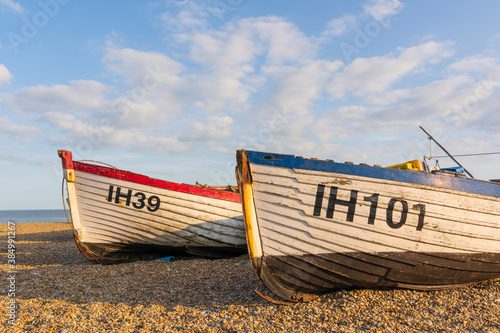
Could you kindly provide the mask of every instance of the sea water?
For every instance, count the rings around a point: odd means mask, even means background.
[[[67,222],[67,218],[64,209],[57,209],[55,210],[0,210],[0,225],[8,222],[21,223],[48,222]]]

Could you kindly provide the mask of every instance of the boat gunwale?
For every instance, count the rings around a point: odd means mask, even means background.
[[[433,173],[422,171],[392,169],[361,164],[340,163],[329,160],[322,160],[310,158],[303,158],[295,155],[259,152],[246,150],[247,156],[250,163],[280,167],[341,174],[408,183],[428,186],[487,196],[500,199],[500,184],[484,180],[463,178],[450,174]]]
[[[235,192],[230,192],[204,186],[179,183],[153,178],[140,174],[125,170],[76,161],[72,161],[72,153],[69,151],[59,150],[59,155],[62,159],[63,169],[68,170],[75,170],[109,178],[122,180],[153,187],[169,190],[216,199],[235,202],[237,203],[241,202],[239,193]]]

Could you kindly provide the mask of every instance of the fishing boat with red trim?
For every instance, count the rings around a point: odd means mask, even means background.
[[[431,170],[418,160],[385,168],[363,164],[339,163],[329,160],[308,159],[291,155],[241,150],[237,152],[237,179],[241,195],[249,253],[254,270],[270,291],[288,301],[302,302],[312,300],[322,294],[340,289],[363,288],[405,288],[421,290],[432,290],[456,287],[500,277],[500,183],[468,178],[457,169]]]
[[[156,179],[132,172],[86,162],[73,161],[71,151],[59,150],[58,154],[61,159],[75,242],[85,258],[104,264],[110,264],[145,259],[180,253],[186,253],[214,258],[242,254],[247,251],[240,197],[236,187],[228,186],[216,186],[212,187],[177,183]]]

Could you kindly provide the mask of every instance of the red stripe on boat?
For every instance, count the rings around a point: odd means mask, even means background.
[[[185,193],[229,201],[240,202],[240,197],[239,193],[230,192],[198,186],[178,183],[161,180],[128,171],[90,164],[74,161],[72,161],[72,153],[69,151],[59,150],[59,155],[62,159],[63,169],[72,169],[79,171],[97,175],[136,183]]]

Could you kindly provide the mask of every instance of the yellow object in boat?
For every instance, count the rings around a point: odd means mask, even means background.
[[[389,166],[386,168],[396,169],[407,170],[411,170],[424,171],[425,169],[422,162],[419,160],[413,160],[407,162],[395,165]]]

